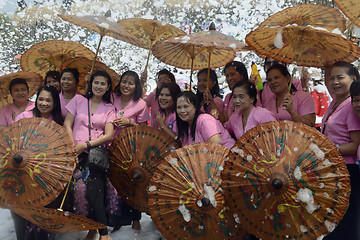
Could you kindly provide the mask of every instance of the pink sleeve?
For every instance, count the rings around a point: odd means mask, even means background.
[[[34,117],[34,116],[32,111],[25,111],[23,112],[16,117],[15,122],[25,118],[30,118]]]
[[[76,95],[66,106],[65,108],[67,109],[69,113],[70,113],[74,116],[78,115],[77,114],[77,109],[78,101],[79,97],[83,97],[84,96]]]
[[[215,97],[214,100],[215,103],[220,112],[223,112],[224,110],[224,103],[220,97]]]
[[[205,143],[210,137],[211,137],[215,135],[216,134],[220,134],[221,132],[221,130],[217,128],[216,119],[210,115],[208,114],[202,114],[198,117],[200,118],[199,125],[195,127],[198,129],[201,136]]]
[[[233,135],[234,133],[232,123],[233,116],[236,116],[233,114],[227,122],[223,125],[226,130],[231,134]]]
[[[297,98],[297,102],[295,111],[296,111],[302,116],[315,113],[316,115],[315,103],[313,99],[310,94],[302,91],[297,91],[295,96],[293,97]]]
[[[1,109],[0,110],[0,125],[3,126],[8,126],[8,124],[6,118],[6,114],[5,114],[7,110],[7,106],[6,106]]]
[[[115,108],[114,108],[108,112],[106,118],[106,123],[112,123],[116,118]]]
[[[141,108],[139,109],[139,113],[137,117],[137,123],[141,123],[149,121],[150,117],[147,105],[146,106],[146,102],[142,101],[140,101],[141,103]],[[139,100],[141,100],[140,98]]]
[[[357,116],[354,112],[351,104],[349,104],[345,107],[347,107],[347,112],[346,125],[348,129],[346,129],[350,132],[351,131],[359,131],[360,129],[360,117]]]

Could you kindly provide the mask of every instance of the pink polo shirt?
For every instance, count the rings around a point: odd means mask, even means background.
[[[230,148],[235,144],[235,140],[231,137],[229,133],[223,126],[220,122],[210,115],[205,113],[201,114],[200,114],[196,121],[195,140],[192,139],[190,131],[190,126],[188,130],[189,136],[190,137],[184,139],[182,142],[182,146],[189,145],[195,143],[202,142],[206,142],[208,139],[216,134],[220,134],[221,136],[221,145]]]
[[[149,121],[150,118],[147,105],[145,101],[141,98],[135,101],[132,98],[128,103],[124,108],[125,109],[121,109],[121,97],[116,95],[114,95],[114,104],[116,116],[116,118],[120,118],[120,112],[123,111],[123,117],[127,118],[136,123],[143,123]],[[119,127],[115,127],[115,132],[114,137],[118,135],[120,131]]]
[[[329,137],[332,142],[337,145],[341,145],[346,144],[351,142],[350,131],[360,131],[360,119],[354,112],[351,105],[351,100],[352,99],[348,98],[338,106],[331,116],[328,119],[326,125],[324,134]],[[333,100],[327,110],[324,116],[322,121],[322,125],[321,129],[324,129],[325,120],[326,120],[337,100]],[[348,164],[355,164],[357,156],[355,155],[343,155],[344,160]]]
[[[1,109],[0,110],[0,125],[3,126],[8,126],[15,121],[16,117],[21,113],[14,103],[10,103],[12,104],[6,106]],[[32,110],[35,106],[35,103],[31,101],[28,101],[27,105],[24,111],[28,111]],[[15,114],[15,118],[13,118],[13,114],[12,116],[13,111]]]
[[[215,96],[214,101],[216,105],[219,110],[219,111],[221,114],[224,110],[224,103],[220,97],[216,97]],[[207,111],[205,111],[204,106],[201,106],[201,111],[205,112],[206,113],[210,114],[211,110],[209,106],[207,109]]]
[[[291,95],[293,102],[293,107],[296,112],[300,115],[303,116],[309,114],[316,114],[315,105],[314,101],[310,94],[306,92],[299,90],[297,91]],[[288,111],[283,109],[282,104],[277,110],[276,107],[276,96],[274,95],[270,97],[264,102],[264,100],[262,106],[272,112],[278,120],[289,120],[293,121],[292,117]]]
[[[242,115],[240,111],[235,111],[231,116],[229,120],[224,125],[227,130],[228,130],[230,134],[234,134],[237,139],[239,138],[243,135],[249,130],[253,128],[262,123],[273,121],[276,121],[275,115],[267,109],[259,107],[253,107],[250,113],[244,130],[243,127]]]
[[[156,98],[156,93],[157,92],[153,91],[145,98],[145,100],[150,109],[150,126],[153,127],[158,127],[156,123],[156,116],[159,111],[160,108],[159,107],[158,102]]]
[[[74,144],[76,145],[85,142],[89,140],[89,133],[88,122],[89,124],[88,115],[88,99],[81,95],[76,95],[67,105],[66,107],[69,113],[73,115],[75,118],[73,126]],[[95,139],[103,135],[105,129],[105,125],[112,122],[115,118],[115,110],[114,105],[106,102],[102,101],[99,105],[95,113],[91,114],[91,139]],[[91,100],[90,102],[90,110],[91,108]]]
[[[32,110],[28,111],[25,111],[17,116],[15,120],[15,122],[20,120],[21,119],[28,118],[32,118],[34,117],[33,112]],[[48,119],[50,120],[53,120],[51,113]]]
[[[230,118],[230,117],[234,111],[235,110],[233,104],[233,98],[231,97],[232,93],[231,92],[227,94],[224,100],[223,105],[223,109],[227,114],[228,117]]]
[[[68,110],[66,108],[66,106],[68,103],[65,99],[62,94],[62,93],[63,92],[59,93],[59,96],[61,108],[62,115],[65,120]],[[80,94],[76,94],[74,97],[77,95],[78,95]]]

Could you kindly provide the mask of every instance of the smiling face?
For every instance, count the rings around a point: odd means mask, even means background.
[[[65,92],[76,91],[77,87],[76,79],[75,78],[71,72],[66,72],[62,74],[60,81],[61,89]]]
[[[190,102],[186,97],[182,96],[177,99],[177,104],[176,111],[180,119],[186,122],[190,125],[191,125],[193,121],[195,116],[196,110],[195,106],[191,103]]]
[[[232,89],[236,83],[242,81],[244,79],[243,75],[242,75],[238,72],[234,66],[231,66],[225,69],[225,73],[226,81],[230,89],[232,90]]]
[[[51,113],[54,107],[54,101],[52,96],[50,92],[45,90],[41,91],[37,99],[36,104],[37,107],[42,117],[43,117],[47,118]]]
[[[56,80],[56,79],[51,76],[48,76],[46,80],[46,85],[53,86],[55,87],[58,92],[60,92],[60,82]]]
[[[163,88],[160,93],[158,99],[159,105],[161,109],[169,111],[173,110],[175,104],[172,97],[169,89],[167,88]]]
[[[238,111],[243,112],[248,110],[252,108],[253,106],[254,98],[251,98],[247,92],[245,88],[246,87],[240,86],[242,87],[237,87],[234,89],[233,90],[233,100],[234,106]]]
[[[279,95],[284,93],[288,91],[288,86],[290,81],[290,77],[288,76],[284,76],[281,72],[280,70],[275,68],[276,69],[272,69],[267,75],[267,82],[271,90],[275,95]]]
[[[29,97],[29,92],[25,84],[16,84],[12,86],[11,91],[11,95],[15,104],[21,104],[27,102]]]
[[[204,93],[206,91],[207,87],[207,73],[205,72],[203,72],[199,75],[198,79],[197,88],[200,93]],[[215,85],[212,79],[209,79],[210,83],[209,81],[209,90],[211,90],[214,86]]]
[[[356,96],[355,95],[352,99],[352,107],[356,115],[360,117],[360,95]]]
[[[169,75],[167,74],[162,74],[158,76],[157,82],[157,86],[161,86],[161,84],[166,83],[172,82],[171,81],[171,79]]]
[[[92,84],[92,88],[93,96],[100,97],[102,98],[103,96],[109,88],[110,87],[107,81],[107,78],[106,78],[102,76],[96,76],[93,81]]]
[[[338,99],[346,98],[349,94],[350,86],[353,81],[356,77],[352,77],[347,74],[347,68],[343,67],[333,67],[330,72],[330,74],[328,82],[329,92],[333,94]]]
[[[122,95],[127,96],[132,96],[134,94],[136,87],[135,79],[130,75],[126,75],[122,77],[120,84],[120,91]]]

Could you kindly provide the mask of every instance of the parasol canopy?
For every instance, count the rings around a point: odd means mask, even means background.
[[[34,117],[35,118],[22,119],[14,123],[0,131],[0,156],[2,156],[0,162],[0,206],[6,208],[14,204],[22,206],[43,206],[48,204],[54,200],[62,191],[69,181],[76,166],[76,159],[71,140],[64,128],[53,121],[47,119]]]
[[[220,173],[224,167],[224,162],[230,150],[223,146],[205,143],[198,143],[185,146],[168,155],[160,165],[151,180],[149,190],[149,205],[151,216],[158,229],[166,239],[209,239],[213,240],[228,239],[241,239],[246,234],[239,222],[236,222],[228,208],[224,204],[224,200],[222,191]]]
[[[10,209],[24,218],[40,227],[48,232],[57,233],[73,232],[91,230],[102,229],[106,228],[106,226],[91,219],[87,218],[83,216],[77,215],[67,211],[62,211],[55,209],[48,208],[42,207],[21,207],[15,206]]]
[[[79,77],[80,81],[79,82],[78,89],[81,93],[82,92],[86,91],[86,82],[85,78],[91,71],[92,66],[94,61],[84,57],[75,57],[77,58],[72,58],[65,61],[61,66],[61,70],[63,70],[67,68],[76,68],[79,72]],[[120,80],[120,75],[103,63],[99,61],[96,61],[93,71],[103,71],[107,72],[110,76],[112,81],[112,84],[113,90]]]
[[[334,144],[330,140],[315,129],[303,124],[290,121],[278,121],[261,124],[250,130],[240,138],[232,149],[228,159],[225,163],[224,170],[220,175],[223,181],[222,186],[226,202],[230,209],[241,222],[249,232],[263,239],[319,239],[333,230],[341,220],[347,209],[349,203],[350,189],[350,181],[345,162]]]
[[[334,1],[343,13],[349,18],[352,23],[360,27],[360,2],[356,0],[334,0]]]
[[[262,55],[287,63],[295,63],[300,66],[317,67],[323,67],[331,65],[338,61],[352,62],[356,60],[360,57],[360,48],[351,41],[343,37],[339,34],[332,33],[324,30],[320,30],[309,26],[298,26],[291,25],[283,27],[279,26],[260,29],[259,28],[249,33],[246,37],[246,42],[249,45]]]
[[[20,78],[25,79],[28,85],[29,89],[29,97],[33,96],[37,91],[39,87],[43,85],[43,81],[42,76],[34,72],[16,72],[18,73],[13,73],[5,75],[0,77],[0,108],[1,108],[13,102],[9,89],[9,85],[12,80],[16,78]]]
[[[62,63],[67,60],[71,58],[78,57],[84,57],[94,59],[95,55],[91,50],[81,44],[74,42],[70,41],[56,40],[48,40],[48,41],[39,43],[29,48],[22,56],[20,62],[21,67],[23,71],[30,71],[38,73],[44,77],[48,71],[52,71],[54,70],[59,71]]]
[[[123,129],[120,133],[113,141],[109,149],[110,165],[110,180],[124,201],[136,209],[143,212],[149,212],[147,201],[148,197],[147,188],[151,177],[154,173],[158,166],[163,160],[166,155],[180,146],[175,140],[160,130],[146,126],[137,126]]]

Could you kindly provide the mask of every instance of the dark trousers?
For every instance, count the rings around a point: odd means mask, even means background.
[[[25,238],[26,225],[27,223],[26,219],[25,219],[14,212],[12,211],[10,211],[13,219],[15,229],[17,240],[24,240]]]

